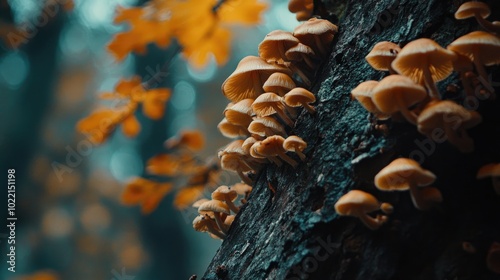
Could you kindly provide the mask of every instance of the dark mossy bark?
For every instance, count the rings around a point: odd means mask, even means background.
[[[318,72],[313,89],[317,96],[317,115],[311,116],[305,112],[301,113],[291,133],[303,137],[308,143],[307,160],[295,170],[288,166],[266,166],[257,176],[253,191],[247,204],[243,207],[204,276],[204,279],[423,279],[499,279],[500,275],[494,274],[487,269],[485,260],[488,248],[493,241],[500,242],[500,196],[495,195],[490,180],[475,180],[476,172],[483,164],[500,161],[500,101],[476,100],[483,123],[468,132],[475,141],[475,153],[463,154],[447,142],[437,143],[418,133],[415,127],[407,123],[388,122],[389,133],[378,132],[370,123],[367,112],[356,102],[350,99],[350,91],[362,81],[382,79],[386,74],[372,69],[364,59],[374,44],[380,41],[393,41],[403,46],[410,41],[422,37],[432,38],[442,46],[446,46],[460,36],[479,28],[474,20],[456,21],[452,15],[464,1],[442,0],[417,1],[403,0],[365,0],[342,4],[337,1],[315,1],[317,11],[339,25],[339,32],[335,39],[332,52]],[[373,182],[375,174],[397,157],[411,157],[422,162],[423,167],[438,175],[434,185],[442,192],[444,202],[429,211],[416,210],[407,192],[382,192],[376,189]],[[334,203],[350,189],[360,189],[373,194],[380,200],[392,203],[395,209],[388,222],[378,230],[372,232],[354,218],[337,216],[333,208]],[[457,75],[453,75],[438,84],[443,97],[463,104],[463,98],[457,93],[445,92],[448,84],[460,85]],[[500,9],[497,1],[488,1],[493,12],[491,19],[500,19]],[[461,249],[464,241],[471,242],[477,250],[473,255]],[[493,74],[493,81],[500,81],[499,66],[488,67],[488,72]],[[276,192],[272,193],[267,184],[272,184]]]

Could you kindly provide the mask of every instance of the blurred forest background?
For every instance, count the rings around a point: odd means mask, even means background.
[[[171,55],[169,51],[150,45],[145,56],[129,55],[124,62],[117,63],[105,48],[114,34],[128,27],[112,24],[116,7],[140,5],[146,1],[128,0],[75,0],[73,9],[69,11],[61,10],[42,24],[35,24],[31,38],[13,49],[4,44],[0,50],[0,169],[3,175],[8,168],[16,168],[16,270],[15,275],[6,269],[7,229],[0,229],[1,263],[0,279],[42,279],[21,277],[38,275],[42,271],[48,271],[60,279],[186,279],[195,274],[202,275],[221,242],[192,230],[193,213],[176,211],[172,205],[172,196],[167,196],[153,214],[143,216],[138,207],[125,207],[120,204],[120,195],[126,181],[135,176],[143,176],[145,161],[161,151],[165,140],[183,129],[200,129],[208,140],[202,156],[214,156],[217,149],[228,142],[219,133],[216,128],[227,102],[220,90],[221,83],[235,68],[238,61],[246,55],[256,55],[258,44],[270,30],[281,29],[290,31],[298,24],[294,15],[288,12],[286,0],[273,0],[268,6],[261,24],[253,28],[235,29],[230,62],[218,68],[213,60],[202,70],[190,67],[182,57],[176,56],[169,67],[169,75],[162,86],[172,89],[173,94],[167,108],[165,117],[158,121],[151,120],[138,113],[142,128],[138,137],[129,140],[118,130],[105,144],[89,148],[80,145],[85,136],[75,131],[76,123],[103,103],[97,98],[103,91],[111,91],[120,79],[138,75],[144,79],[151,76]],[[40,22],[40,15],[47,14],[43,0],[0,0],[0,32],[6,32],[6,26]],[[2,208],[0,218],[5,222],[6,192],[2,190]],[[65,164],[61,181],[53,167]]]

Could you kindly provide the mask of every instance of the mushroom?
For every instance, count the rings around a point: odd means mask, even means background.
[[[250,193],[251,193],[253,189],[250,185],[243,183],[237,183],[231,186],[230,185],[230,189],[236,191],[238,195],[244,196],[243,200],[242,198],[242,203],[246,203],[246,198],[247,200]]]
[[[262,86],[272,73],[280,72],[288,75],[292,75],[291,70],[282,65],[267,63],[263,58],[252,56],[247,56],[240,61],[235,71],[226,79],[222,85],[222,92],[231,101],[236,102],[248,98],[256,98],[263,93]]]
[[[378,109],[378,110],[384,114],[393,114],[399,111],[411,124],[416,124],[417,119],[417,115],[408,109],[410,107],[425,99],[427,95],[425,89],[421,86],[413,82],[410,78],[400,75],[390,75],[379,82],[377,86],[375,86],[372,92],[372,100],[374,104]]]
[[[291,13],[295,13],[297,21],[300,21],[307,20],[312,17],[314,6],[313,0],[290,0],[288,4],[288,8]]]
[[[231,123],[225,118],[217,125],[218,130],[220,131],[222,135],[228,138],[233,138],[246,137],[250,136],[250,134],[247,129],[248,128],[244,127]]]
[[[418,187],[428,186],[435,181],[436,177],[432,172],[421,168],[417,162],[411,159],[405,158],[398,158],[385,167],[375,176],[374,183],[379,190],[386,191],[403,191],[410,190],[410,193],[413,203],[418,210],[428,210],[433,204],[442,200],[439,191],[436,189],[429,191],[420,190]]]
[[[493,92],[492,86],[488,83],[488,76],[484,66],[488,66],[500,63],[500,38],[484,31],[475,31],[460,37],[447,46],[447,49],[452,51],[469,57],[473,62],[478,73],[483,80],[483,82],[488,89]]]
[[[482,2],[475,2],[469,1],[471,2],[466,2],[461,5],[455,14],[455,19],[460,20],[475,17],[477,21],[482,27],[488,31],[496,33],[500,33],[500,25],[487,21],[486,19],[491,13],[490,9],[488,5]]]
[[[263,41],[259,44],[258,48],[259,56],[265,60],[270,63],[277,62],[275,63],[283,64],[287,60],[285,54],[287,50],[299,43],[299,41],[291,32],[280,30],[274,30],[267,34]]]
[[[257,148],[256,152],[259,154],[269,156],[277,156],[289,164],[295,169],[297,165],[297,162],[285,154],[285,149],[283,148],[283,144],[285,139],[281,136],[275,135],[267,138],[263,140]]]
[[[228,206],[234,213],[238,213],[239,211],[239,207],[235,206],[233,202],[238,196],[237,192],[231,189],[224,185],[222,185],[217,188],[211,195],[212,199],[217,200],[219,200],[225,202]]]
[[[467,134],[466,130],[475,126],[483,121],[481,115],[474,111],[468,111],[463,107],[451,101],[446,100],[442,101],[437,101],[427,104],[417,119],[418,126],[417,127],[419,132],[430,137],[431,137],[436,128],[444,130],[448,141],[463,153],[471,153],[474,149],[474,145],[473,141]]]
[[[496,242],[493,242],[490,247],[486,258],[486,261],[488,269],[497,274],[500,274],[500,243]]]
[[[293,135],[294,136],[289,136],[283,143],[283,148],[287,151],[295,152],[300,158],[303,162],[306,158],[305,154],[302,152],[306,147],[307,149],[307,143],[301,138],[297,136]]]
[[[254,170],[245,159],[245,155],[242,149],[241,150],[241,143],[239,150],[229,151],[224,150],[220,154],[221,163],[221,167],[225,170],[233,171],[236,172],[243,181],[248,184],[251,184],[252,182],[244,172],[249,172]],[[244,140],[237,140],[242,142]]]
[[[268,79],[266,81],[263,86],[264,91],[267,92],[272,92],[277,94],[281,96],[285,95],[287,92],[296,87],[295,83],[294,82],[291,77],[286,74],[277,72],[270,75]]]
[[[474,94],[474,88],[472,87],[472,83],[470,78],[468,77],[467,73],[468,73],[474,69],[471,59],[469,57],[459,53],[455,53],[457,54],[457,58],[452,64],[455,71],[459,74],[462,85],[468,97],[469,96],[473,96]]]
[[[285,136],[286,133],[281,123],[280,123],[271,117],[257,117],[252,121],[248,127],[249,132],[253,134],[259,136],[263,138],[274,135],[278,135]]]
[[[481,167],[478,171],[476,178],[479,179],[483,179],[487,177],[491,177],[492,183],[495,191],[499,196],[500,194],[500,163],[490,163],[492,164],[487,164]]]
[[[196,231],[203,232],[208,232],[214,236],[218,238],[223,239],[227,236],[226,235],[218,230],[214,225],[210,218],[207,217],[203,215],[198,215],[193,221],[193,227]]]
[[[312,93],[306,89],[299,87],[293,89],[286,94],[285,93],[284,100],[285,104],[291,107],[297,107],[302,106],[311,114],[315,114],[315,110],[313,106],[312,106],[308,104],[316,102],[316,99],[313,93]]]
[[[239,101],[232,106],[228,107],[224,110],[224,114],[227,121],[233,124],[243,127],[248,127],[248,126],[252,120],[253,111],[251,106],[255,99],[244,99]]]
[[[257,141],[251,146],[250,151],[250,156],[256,159],[267,159],[275,164],[280,167],[282,164],[282,163],[276,156],[272,155],[263,154],[259,153],[259,149],[262,141]]]
[[[393,61],[401,50],[401,48],[396,44],[388,41],[384,41],[376,44],[375,45],[370,52],[365,58],[370,65],[375,69],[381,71],[388,71],[392,74],[396,73],[391,66],[392,61]]]
[[[391,64],[392,68],[397,72],[410,78],[415,82],[422,85],[426,85],[430,91],[429,93],[432,98],[439,99],[439,93],[435,83],[444,79],[450,75],[453,72],[452,61],[456,59],[456,55],[451,51],[443,48],[433,40],[425,38],[421,38],[411,42],[404,46]]]
[[[387,221],[387,217],[383,215],[379,215],[375,219],[367,214],[380,209],[380,204],[378,200],[372,195],[368,193],[358,190],[351,190],[346,194],[341,197],[336,203],[334,207],[337,213],[337,214],[345,216],[353,216],[359,218],[369,229],[374,230],[378,229],[383,223]]]
[[[269,116],[276,113],[287,125],[291,127],[293,126],[293,122],[287,115],[285,111],[285,107],[282,102],[282,98],[276,94],[271,92],[268,92],[263,94],[256,98],[252,105],[252,109],[253,109],[257,116],[262,117]]]
[[[378,81],[371,80],[367,81],[361,83],[355,88],[351,91],[351,97],[355,99],[369,112],[373,114],[376,118],[380,120],[384,120],[390,118],[390,115],[382,113],[375,105],[372,100],[373,94],[373,89],[378,85]]]
[[[201,198],[203,199],[200,199],[196,201],[192,204],[192,207],[196,208],[200,208],[198,207],[205,202],[209,201],[209,200],[205,198]]]
[[[316,64],[313,60],[313,57],[315,57],[315,52],[308,46],[300,43],[295,46],[291,48],[285,53],[286,61],[291,62],[288,66],[292,71],[298,75],[303,83],[308,87],[311,85],[310,76],[312,76],[315,68],[316,68]]]
[[[228,215],[230,214],[229,208],[227,204],[221,201],[217,200],[210,200],[208,201],[203,203],[199,206],[198,211],[200,214],[205,215],[203,214],[213,213],[217,226],[221,229],[224,234],[227,232],[224,230],[223,221],[224,218],[225,220],[225,215],[223,219],[222,217],[223,214]]]
[[[338,31],[338,27],[330,22],[323,19],[312,18],[307,21],[297,26],[294,30],[293,35],[303,44],[308,46],[312,48],[316,54],[322,57],[326,56],[329,50],[331,43],[333,40],[334,36]]]

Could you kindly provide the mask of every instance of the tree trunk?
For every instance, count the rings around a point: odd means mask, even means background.
[[[315,12],[325,15],[340,27],[331,54],[318,71],[313,89],[317,96],[316,115],[312,116],[303,110],[290,134],[301,136],[308,144],[307,159],[294,170],[286,164],[279,168],[273,165],[266,166],[256,177],[253,191],[247,203],[238,214],[227,236],[207,270],[204,279],[403,279],[500,279],[499,275],[488,270],[485,257],[492,242],[500,242],[500,196],[495,195],[490,180],[476,180],[476,172],[484,164],[500,161],[500,102],[475,98],[468,101],[479,105],[477,111],[483,116],[483,123],[468,131],[475,143],[475,152],[464,155],[447,142],[438,143],[420,134],[414,125],[388,121],[389,132],[385,134],[375,129],[368,118],[368,114],[357,102],[350,99],[350,91],[363,81],[381,79],[388,74],[373,70],[364,59],[376,42],[391,41],[403,46],[410,41],[422,37],[432,38],[444,47],[460,36],[479,29],[474,19],[458,21],[452,16],[463,1],[445,0],[412,1],[404,0],[326,1],[315,1]],[[382,192],[376,189],[373,182],[375,174],[397,157],[408,157],[423,162],[422,166],[437,175],[435,185],[442,193],[444,202],[428,211],[419,211],[413,205],[408,192]],[[357,218],[341,217],[335,213],[333,206],[342,195],[353,189],[360,189],[394,205],[395,210],[385,225],[374,231],[367,229]],[[456,73],[437,86],[446,99],[452,99],[461,104],[465,101],[456,93],[446,92],[447,84],[461,85]],[[492,11],[491,20],[500,20],[499,1],[487,1]],[[470,242],[476,248],[476,253],[468,253],[461,248],[464,241]],[[500,81],[498,65],[487,69],[493,76],[493,81]],[[337,2],[351,2],[343,6]],[[271,191],[268,184],[272,185],[276,192]]]

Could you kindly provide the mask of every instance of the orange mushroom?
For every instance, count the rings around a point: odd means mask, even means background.
[[[229,209],[235,213],[239,213],[239,209],[240,208],[235,205],[234,205],[233,201],[237,199],[238,195],[236,191],[229,188],[228,186],[222,185],[217,188],[217,189],[213,191],[211,195],[212,199],[222,201],[226,203],[228,205]]]
[[[372,100],[373,94],[373,89],[378,85],[378,81],[371,80],[367,81],[361,83],[355,88],[351,91],[351,96],[357,100],[367,111],[373,114],[376,118],[380,120],[384,120],[390,118],[390,115],[382,113],[375,105]]]
[[[228,122],[242,127],[247,127],[252,121],[253,110],[251,106],[255,99],[244,99],[239,101],[231,106],[226,108],[224,111],[224,115]]]
[[[287,60],[285,54],[287,50],[299,43],[299,41],[291,32],[280,30],[274,30],[267,34],[262,42],[260,43],[258,48],[259,56],[267,61],[267,62],[272,63],[274,62],[282,64]]]
[[[282,102],[282,98],[276,94],[271,92],[263,94],[256,98],[252,105],[253,110],[257,116],[262,117],[269,116],[273,114],[277,114],[288,126],[292,127],[294,123],[287,115],[285,111],[285,106]]]
[[[264,91],[267,92],[272,92],[277,94],[281,96],[285,95],[287,92],[296,87],[296,85],[290,76],[286,75],[287,74],[276,72],[278,73],[273,73],[266,81],[263,86]]]
[[[295,169],[297,165],[297,162],[285,154],[285,149],[283,148],[284,138],[280,136],[274,135],[276,136],[271,136],[263,140],[260,144],[257,149],[257,153],[262,155],[273,156],[277,156],[289,164]]]
[[[253,135],[257,135],[263,138],[270,136],[277,135],[285,136],[286,133],[281,123],[280,123],[271,117],[257,117],[252,121],[248,127],[249,132],[253,134]]]
[[[250,134],[247,129],[247,128],[242,126],[231,123],[225,118],[217,125],[218,130],[220,131],[222,135],[228,138],[233,138],[246,137],[250,136]]]
[[[375,218],[368,215],[368,213],[376,211],[380,209],[380,204],[378,200],[372,195],[368,193],[358,190],[352,190],[345,194],[339,199],[334,206],[337,214],[345,216],[353,216],[359,218],[363,223],[367,227],[372,230],[378,229],[381,225],[387,221],[387,217],[383,215],[379,215]]]
[[[211,219],[206,216],[202,215],[198,215],[193,221],[193,227],[196,231],[203,232],[208,232],[214,236],[220,239],[223,239],[227,236],[219,230],[212,222]]]
[[[454,15],[457,20],[467,19],[468,18],[474,17],[481,26],[488,31],[496,33],[500,33],[500,25],[487,21],[486,18],[490,15],[491,11],[488,5],[482,2],[473,1],[475,2],[469,1],[471,2],[466,2],[461,5]]]
[[[309,104],[312,103],[316,102],[316,98],[315,98],[314,94],[306,89],[299,87],[293,89],[286,94],[285,93],[284,100],[285,104],[291,107],[297,107],[301,106],[305,108],[310,114],[315,114],[316,111],[315,111],[314,107]]]
[[[367,61],[374,69],[382,71],[388,71],[392,74],[396,73],[391,66],[392,61],[393,61],[401,50],[401,48],[396,44],[388,41],[384,41],[376,44],[375,45],[370,52],[365,58]]]
[[[302,21],[307,20],[312,17],[314,6],[313,0],[290,0],[288,4],[288,7],[289,11],[296,14],[296,18],[298,21]]]
[[[491,177],[492,183],[495,191],[499,196],[500,194],[500,163],[490,163],[492,164],[487,164],[481,167],[478,171],[476,178],[478,179],[482,179],[487,177]]]
[[[293,35],[303,44],[308,46],[312,48],[316,54],[324,58],[328,53],[331,43],[333,40],[334,36],[338,31],[338,27],[330,22],[323,19],[312,18],[307,21],[297,26],[294,30]]]
[[[287,138],[283,143],[283,148],[287,151],[295,152],[303,162],[306,158],[305,154],[302,152],[306,147],[307,149],[307,143],[301,138],[297,136],[293,135]]]
[[[200,214],[204,215],[209,213],[214,215],[214,218],[217,225],[222,231],[224,234],[226,233],[224,229],[223,222],[223,218],[224,220],[226,216],[222,217],[223,213],[225,215],[229,215],[230,213],[229,208],[227,204],[221,201],[217,200],[210,200],[208,201],[203,203],[199,206],[198,211]]]

